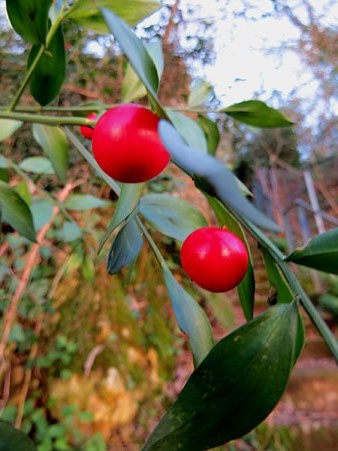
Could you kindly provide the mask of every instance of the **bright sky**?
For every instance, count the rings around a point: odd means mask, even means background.
[[[295,85],[299,85],[301,77],[306,84],[306,79],[303,74],[304,70],[296,54],[289,52],[281,58],[277,58],[275,54],[269,54],[263,50],[276,46],[288,39],[297,38],[298,31],[290,23],[287,19],[279,20],[268,18],[251,21],[246,18],[233,18],[233,14],[239,9],[242,1],[232,1],[226,8],[226,17],[220,13],[222,6],[217,0],[209,0],[205,3],[201,0],[181,0],[182,5],[192,4],[199,5],[198,18],[209,17],[215,21],[216,29],[214,36],[214,48],[216,56],[215,61],[210,65],[200,69],[200,75],[203,76],[215,86],[217,96],[225,105],[251,98],[258,92],[268,98],[274,90],[280,91],[286,94],[290,92]],[[261,11],[264,7],[263,3],[266,3],[267,12],[271,10],[271,3],[263,0],[260,5]],[[232,23],[236,19],[236,26]]]

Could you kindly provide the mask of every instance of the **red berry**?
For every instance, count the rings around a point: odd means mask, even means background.
[[[158,128],[159,117],[143,106],[135,104],[122,104],[109,110],[102,115],[95,126],[92,143],[94,156],[101,169],[113,178],[121,182],[128,183],[137,183],[146,181],[152,179],[163,171],[169,162],[170,158],[169,154],[163,145],[160,139],[157,128]]]
[[[80,131],[83,136],[87,139],[91,140],[93,135],[94,128],[87,126],[80,126]],[[95,120],[97,117],[98,116],[94,113],[92,113],[88,115],[87,114],[86,118],[91,120]]]
[[[181,259],[182,267],[190,278],[197,284],[203,288],[212,292],[224,292],[232,289],[238,285],[244,277],[248,267],[248,253],[245,245],[236,235],[229,231],[216,227],[209,226],[198,229],[191,233],[184,241],[181,251]]]

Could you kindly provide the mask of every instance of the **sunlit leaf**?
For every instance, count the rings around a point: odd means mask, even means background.
[[[128,2],[121,0],[95,0],[95,3],[91,0],[77,0],[66,15],[67,18],[75,21],[78,25],[96,32],[105,34],[109,32],[105,21],[100,11],[100,7],[105,7],[115,13],[131,26],[133,26],[143,19],[148,16],[161,7],[160,3],[158,1],[142,0],[128,0]]]
[[[206,226],[207,222],[202,213],[187,201],[175,197],[168,194],[149,194],[141,198],[139,207],[142,215],[153,225],[164,234],[173,238],[183,241],[190,233],[198,228]]]
[[[200,114],[198,117],[198,122],[204,133],[206,137],[207,143],[208,153],[212,155],[215,155],[218,145],[220,141],[220,133],[217,124],[206,116]]]
[[[4,119],[0,118],[0,142],[6,139],[12,135],[15,131],[21,127],[22,123],[21,121],[6,119]]]
[[[285,390],[295,360],[297,341],[300,336],[298,332],[299,318],[296,302],[273,307],[236,330],[216,344],[190,377],[174,404],[164,416],[148,440],[142,451],[169,450],[206,450],[223,444],[231,440],[242,437],[263,421],[276,405]]]
[[[160,39],[156,39],[146,44],[146,48],[149,54],[153,60],[158,73],[158,79],[161,80],[162,75],[164,68],[164,57],[163,52],[162,43]]]
[[[144,85],[130,64],[128,64],[124,76],[121,93],[121,98],[124,103],[128,103],[141,98],[147,95],[147,91]]]
[[[30,91],[33,97],[40,105],[44,106],[50,103],[58,94],[64,81],[66,64],[65,46],[61,25],[56,32],[47,50],[45,50],[43,55],[33,73],[30,80]],[[28,60],[28,67],[30,66],[40,49],[40,45],[36,45],[32,47]]]
[[[338,228],[334,228],[313,238],[302,248],[296,250],[287,256],[286,260],[294,262],[298,264],[333,274],[338,274]]]
[[[232,105],[221,110],[223,112],[237,120],[251,126],[262,128],[273,128],[290,126],[295,124],[281,112],[268,106],[264,102],[257,100],[248,100],[250,101],[245,101]]]
[[[67,173],[69,161],[68,160],[68,142],[65,133],[61,128],[42,124],[33,124],[32,130],[34,139],[42,148],[50,160],[53,167],[58,177],[62,183],[65,183],[67,178]]]
[[[158,114],[162,117],[166,117],[166,114],[160,104],[157,96],[157,92],[159,88],[159,77],[157,68],[153,60],[142,41],[134,33],[127,24],[111,11],[106,8],[102,8],[102,13],[109,29],[118,43],[129,62],[147,89],[152,105],[156,112]]]
[[[209,100],[211,95],[213,91],[212,85],[211,84],[207,82],[202,80],[198,80],[192,88],[188,98],[188,104],[189,108],[195,108],[203,105]]]
[[[214,345],[214,341],[212,329],[209,321],[204,311],[194,299],[183,288],[176,280],[172,274],[166,266],[164,266],[163,271],[165,282],[173,307],[176,319],[181,330],[189,336],[189,342],[194,358],[195,366],[199,365],[210,351]]]
[[[48,13],[52,0],[6,0],[6,6],[9,19],[14,29],[23,39],[32,44],[44,43],[48,29]]]
[[[4,182],[0,181],[0,207],[2,220],[7,222],[19,233],[31,241],[35,242],[36,240],[35,231],[31,212],[28,206],[15,189]]]
[[[184,139],[188,145],[195,148],[206,152],[208,149],[206,138],[203,131],[197,122],[181,113],[171,110],[167,110],[167,114],[173,124],[180,134]]]
[[[239,188],[236,177],[232,173],[225,165],[207,153],[200,151],[186,145],[180,135],[171,124],[164,120],[160,120],[159,131],[163,144],[171,155],[173,161],[194,178],[200,189],[217,198],[228,208],[238,214],[246,220],[251,222],[265,229],[273,231],[279,231],[280,227],[262,213],[245,197]]]
[[[143,240],[139,228],[134,220],[135,219],[130,219],[119,231],[111,246],[108,257],[107,266],[108,272],[111,274],[115,274],[130,263],[137,257],[141,250],[143,245]]]

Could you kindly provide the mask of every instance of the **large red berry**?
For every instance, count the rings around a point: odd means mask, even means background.
[[[93,135],[94,128],[87,126],[80,126],[80,131],[83,136],[87,139],[91,140]],[[98,116],[94,113],[92,113],[88,115],[87,114],[86,118],[91,120],[95,120],[97,117]]]
[[[152,179],[163,171],[169,162],[170,158],[169,154],[162,144],[158,132],[158,127],[159,117],[143,106],[135,104],[122,104],[109,110],[102,115],[95,126],[92,142],[92,146],[95,159],[103,171],[118,181],[126,183],[137,183],[146,181]]]
[[[242,241],[236,235],[229,231],[216,227],[209,226],[198,229],[193,232],[187,237],[183,243],[181,251],[181,259],[182,267],[190,278],[201,287],[212,292],[224,292],[232,289],[238,285],[244,277],[248,267],[248,255],[246,247]]]

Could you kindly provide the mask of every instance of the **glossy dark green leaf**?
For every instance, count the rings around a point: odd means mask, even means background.
[[[214,339],[211,326],[207,316],[204,311],[194,299],[183,288],[176,280],[172,274],[166,266],[164,266],[163,271],[165,282],[172,304],[176,319],[181,330],[189,336],[189,342],[194,358],[195,367],[199,365],[210,351],[214,345]],[[166,448],[170,449],[174,448]]]
[[[161,119],[159,126],[159,131],[162,141],[175,163],[193,177],[198,184],[199,188],[211,195],[218,198],[226,207],[240,215],[246,220],[251,222],[265,229],[273,231],[279,231],[280,227],[262,213],[244,196],[239,187],[236,178],[230,170],[223,164],[212,156],[204,152],[195,149],[186,145],[180,135],[170,123]]]
[[[190,233],[198,228],[206,226],[207,222],[203,214],[190,203],[182,199],[177,198],[168,194],[150,194],[141,198],[139,207],[142,215],[154,226],[162,233],[175,239],[183,241]]]
[[[215,155],[218,145],[220,141],[220,133],[217,124],[206,116],[202,115],[198,115],[198,122],[204,133],[206,137],[208,150],[208,154]]]
[[[144,187],[144,183],[140,183],[136,184],[121,184],[121,189],[118,201],[115,208],[113,217],[107,228],[107,229],[102,238],[99,245],[98,254],[111,234],[123,221],[127,219],[130,214],[134,211],[137,206],[142,190]]]
[[[9,19],[14,29],[23,39],[32,44],[45,43],[45,39],[48,31],[48,13],[52,0],[6,0],[6,6]]]
[[[223,112],[237,120],[251,126],[262,128],[273,128],[284,127],[293,125],[293,122],[281,112],[268,106],[264,102],[257,100],[248,100],[250,101],[245,101],[232,105],[221,110]]]
[[[15,189],[4,182],[0,181],[0,208],[2,212],[2,219],[12,226],[19,233],[31,241],[35,242],[36,239],[32,215],[28,206]]]
[[[286,260],[294,262],[298,264],[319,270],[325,272],[338,275],[338,228],[334,228],[313,238],[302,248],[296,250],[287,256]]]
[[[48,48],[44,53],[32,75],[30,82],[30,91],[33,97],[40,105],[44,106],[50,103],[58,94],[64,81],[66,64],[65,53],[65,47],[63,34],[61,25],[56,32]],[[29,67],[40,49],[40,45],[36,45],[32,47],[28,60],[28,67]]]
[[[279,305],[271,308],[261,315],[236,330],[216,344],[190,377],[174,404],[162,419],[151,435],[142,451],[169,450],[199,451],[215,447],[234,439],[242,437],[263,421],[279,401],[286,387],[295,359],[299,325],[297,303]]]
[[[36,451],[37,447],[29,437],[25,434],[8,423],[4,421],[0,420],[0,451]]]
[[[134,219],[130,219],[119,231],[114,240],[111,246],[108,257],[107,266],[108,272],[111,274],[115,274],[130,263],[137,257],[141,250],[143,245],[143,240],[139,228]]]
[[[290,303],[295,298],[281,270],[269,253],[263,248],[261,249],[263,256],[264,260],[267,274],[270,285],[273,291],[270,294],[270,296],[275,296],[275,299],[269,299],[269,303]],[[276,293],[274,294],[273,290],[276,290]]]
[[[129,60],[129,62],[139,77],[153,97],[157,99],[157,91],[159,87],[159,79],[157,70],[153,60],[142,42],[133,32],[126,23],[111,11],[106,8],[102,8],[102,13],[109,29],[119,44],[123,52]]]
[[[128,0],[128,3],[124,0],[95,0],[95,3],[91,0],[77,0],[66,15],[67,18],[73,20],[79,25],[83,27],[99,33],[110,33],[100,11],[100,7],[105,7],[113,12],[130,25],[134,26],[141,20],[155,11],[161,6],[158,1],[142,0]]]
[[[21,121],[5,119],[0,118],[0,142],[11,136],[15,131],[21,127],[22,123]]]
[[[71,194],[67,199],[64,205],[66,209],[77,211],[83,211],[92,209],[97,208],[108,207],[112,205],[110,201],[106,199],[102,199],[88,194]]]
[[[62,183],[65,183],[67,178],[67,172],[69,163],[68,150],[68,143],[67,138],[63,130],[58,127],[41,124],[33,124],[32,130],[34,139],[42,148],[50,160],[53,167],[58,177]]]
[[[246,245],[249,256],[249,265],[245,276],[241,283],[238,285],[237,290],[244,315],[247,321],[251,320],[253,317],[255,290],[255,281],[251,254],[249,244],[242,227],[234,217],[230,214],[219,200],[211,196],[207,196],[208,201],[214,212],[220,226],[226,226],[226,228],[237,235]]]

